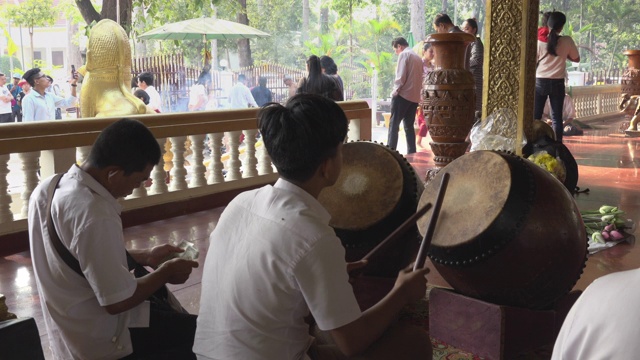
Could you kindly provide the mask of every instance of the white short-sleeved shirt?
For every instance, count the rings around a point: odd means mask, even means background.
[[[212,234],[204,267],[200,305],[194,349],[199,359],[227,359],[260,360],[304,359],[312,339],[303,318],[311,311],[320,329],[331,330],[350,323],[362,315],[348,280],[344,248],[329,225],[330,215],[315,198],[290,182],[280,179],[273,185],[240,194],[226,208]]]
[[[638,321],[640,314],[640,269],[636,269],[607,275],[596,280],[588,287],[573,306],[566,318],[561,329],[553,350],[552,360],[613,359],[637,359],[640,352],[640,327]]]
[[[569,95],[565,94],[563,105],[563,109],[562,116],[563,121],[567,121],[569,119],[576,119],[576,113],[574,103],[572,99]],[[551,99],[547,98],[544,109],[543,110],[543,114],[542,119],[551,119],[551,111],[550,100]]]
[[[6,102],[1,100],[0,101],[0,114],[3,114],[12,113],[12,110],[11,101]],[[11,93],[6,85],[2,85],[4,86],[0,86],[0,95],[5,96],[7,96],[11,97]]]
[[[64,108],[72,106],[76,103],[77,98],[73,96],[63,98],[47,91],[43,95],[32,89],[22,100],[23,122],[55,120],[55,114],[56,108]]]
[[[556,50],[557,56],[547,53],[547,42],[545,42],[538,40],[537,47],[537,61],[539,61],[536,71],[536,78],[564,79],[566,75],[566,62],[569,56],[574,59],[580,57],[575,43],[571,37],[567,36],[561,36],[558,40]]]
[[[121,207],[115,198],[92,177],[74,164],[60,181],[53,200],[52,211],[54,225],[62,242],[79,261],[85,278],[74,272],[60,257],[49,238],[46,223],[47,191],[51,178],[45,180],[35,189],[30,198],[28,220],[31,254],[46,327],[53,354],[56,359],[118,359],[133,352],[128,327],[145,327],[149,325],[149,303],[144,303],[130,310],[117,315],[111,315],[102,307],[122,301],[132,296],[137,286],[137,281],[129,271],[127,265],[120,215]]]
[[[247,108],[250,106],[254,107],[258,107],[258,106],[250,90],[247,86],[239,82],[230,89],[229,94],[229,98],[230,108],[234,109],[238,109]]]
[[[150,97],[149,104],[153,109],[162,112],[162,101],[161,97],[159,93],[155,88],[155,87],[151,85],[144,89],[144,90],[149,96]]]

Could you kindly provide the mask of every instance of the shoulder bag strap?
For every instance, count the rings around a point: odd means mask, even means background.
[[[547,57],[549,53],[547,53],[549,52],[545,53],[545,55],[537,61],[536,66],[536,70],[542,60]]]
[[[47,204],[46,208],[47,214],[47,225],[49,237],[51,242],[58,254],[69,267],[82,277],[85,277],[81,269],[79,262],[62,243],[55,229],[53,222],[51,211],[53,197],[57,186],[64,174],[57,174],[51,181],[47,191]]]

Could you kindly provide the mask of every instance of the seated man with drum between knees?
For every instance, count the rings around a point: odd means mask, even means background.
[[[332,101],[318,95],[303,94],[292,97],[285,105],[269,103],[259,112],[258,121],[266,148],[281,177],[275,184],[240,194],[226,208],[210,238],[210,245],[203,273],[201,304],[193,350],[200,359],[342,359],[358,354],[368,359],[431,359],[432,351],[428,334],[423,329],[401,324],[392,325],[402,307],[425,296],[427,269],[401,271],[393,289],[377,304],[362,313],[349,283],[348,267],[363,266],[362,262],[346,264],[345,250],[329,224],[330,216],[317,199],[322,189],[336,183],[342,167],[342,146],[348,130],[348,121],[342,109]],[[333,343],[321,345],[309,335],[309,326],[304,321],[310,310],[320,329],[329,333]]]

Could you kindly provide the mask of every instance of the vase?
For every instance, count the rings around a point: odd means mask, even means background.
[[[627,50],[622,53],[628,57],[629,64],[627,70],[626,68],[621,79],[621,93],[624,94],[625,93],[631,95],[640,95],[640,50]]]
[[[475,40],[474,36],[461,32],[459,33],[443,33],[431,34],[426,41],[434,48],[435,55],[434,62],[434,70],[428,73],[424,79],[422,92],[423,98],[421,104],[432,141],[430,143],[436,167],[441,168],[465,153],[469,145],[466,139],[475,120],[475,81],[471,72],[465,68],[467,46]]]

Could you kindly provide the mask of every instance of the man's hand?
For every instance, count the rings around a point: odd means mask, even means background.
[[[424,268],[413,271],[413,264],[412,264],[399,272],[394,288],[398,289],[404,296],[405,300],[409,303],[417,301],[426,296],[427,282],[426,276],[430,270],[429,268]]]
[[[359,261],[347,263],[347,273],[351,274],[354,271],[360,269],[364,267],[368,264],[368,260],[359,260]]]
[[[167,274],[166,282],[172,284],[180,284],[185,283],[191,273],[193,268],[197,268],[199,265],[197,261],[186,260],[179,258],[175,258],[165,262],[159,267],[157,271],[166,272]]]
[[[149,250],[147,256],[146,265],[153,267],[157,267],[169,259],[173,257],[177,254],[183,252],[184,250],[170,244],[165,244],[163,245],[156,246]]]

